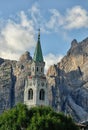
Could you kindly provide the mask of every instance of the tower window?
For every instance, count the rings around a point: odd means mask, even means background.
[[[38,66],[37,68],[37,73],[38,71]]]
[[[33,98],[33,90],[31,89],[29,89],[28,94],[28,100],[32,100]]]
[[[43,68],[41,68],[41,72],[43,72]]]
[[[39,94],[39,98],[40,100],[44,100],[45,98],[45,91],[42,89],[41,89]]]

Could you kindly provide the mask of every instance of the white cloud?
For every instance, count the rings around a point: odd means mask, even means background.
[[[45,24],[46,28],[50,29],[57,32],[58,31],[60,26],[62,26],[64,21],[62,16],[61,15],[58,10],[54,9],[52,9],[50,10],[51,16],[49,20],[46,24],[46,26]]]
[[[32,9],[29,9],[29,12],[32,20],[34,24],[36,30],[38,30],[40,27],[42,31],[44,29],[44,25],[46,20],[43,16],[40,9],[39,5],[36,3],[30,8]],[[42,28],[43,28],[43,29],[42,30]]]
[[[65,29],[76,29],[84,27],[88,27],[88,12],[80,6],[76,6],[71,9],[68,9],[66,14],[64,26]]]
[[[55,55],[51,53],[50,53],[44,57],[45,63],[46,63],[45,67],[45,71],[46,73],[48,69],[51,65],[56,64],[61,60],[63,56],[58,54],[59,55]]]
[[[22,11],[20,14],[20,23],[17,23],[11,20],[8,20],[6,26],[1,29],[0,42],[0,57],[12,59],[19,59],[19,56],[23,53],[25,52],[23,51],[29,50],[29,51],[35,46],[34,31],[33,22],[30,20],[28,20],[26,14]]]
[[[33,25],[34,27],[34,24],[31,18],[29,21],[27,14],[23,11],[21,11],[18,16],[20,17],[20,22],[21,26],[26,28],[30,30],[30,32],[33,32],[34,30]]]
[[[50,12],[51,12],[51,16],[49,20],[46,24],[46,26],[47,28],[57,32],[62,29],[64,33],[64,30],[69,30],[73,29],[84,28],[82,27],[88,28],[88,14],[87,10],[84,9],[80,6],[74,6],[73,8],[69,9],[68,8],[64,14],[63,16],[59,11],[55,9],[51,9]]]
[[[40,12],[41,12],[37,4],[34,4],[26,13],[23,11],[19,12],[16,16],[16,21],[15,19],[11,19],[11,18],[6,21],[5,20],[5,25],[3,26],[2,27],[0,31],[0,57],[7,59],[9,59],[18,60],[21,54],[22,54],[26,51],[28,50],[29,51],[34,47],[36,42],[35,39],[36,30],[38,31],[39,26],[41,25],[41,31],[46,31],[44,27],[43,28],[44,22],[43,24],[44,20]],[[41,23],[39,22],[42,21]]]

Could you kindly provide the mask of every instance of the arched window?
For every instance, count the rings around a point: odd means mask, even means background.
[[[41,89],[39,94],[39,98],[40,100],[44,100],[45,98],[45,91],[42,89]]]
[[[38,66],[37,68],[37,73],[38,71]]]
[[[41,72],[43,72],[43,68],[41,66]]]
[[[29,89],[28,94],[28,100],[32,100],[33,98],[33,90],[31,89]]]

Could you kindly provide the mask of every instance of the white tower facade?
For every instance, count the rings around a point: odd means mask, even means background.
[[[31,76],[28,76],[27,80],[26,81],[24,93],[24,102],[28,107],[29,108],[33,107],[34,106],[47,106],[49,105],[48,98],[48,86],[45,74],[44,73],[45,61],[44,63],[42,52],[40,41],[40,32],[39,30],[38,39],[38,40],[34,55],[31,66]]]

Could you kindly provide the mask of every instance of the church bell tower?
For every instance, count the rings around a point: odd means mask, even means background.
[[[24,102],[28,107],[29,108],[35,106],[46,106],[50,105],[48,103],[48,86],[46,78],[44,72],[45,63],[43,57],[41,46],[40,39],[40,31],[39,29],[38,38],[37,44],[36,46],[33,59],[31,65],[31,76],[28,76],[27,80],[26,81],[24,93]]]

